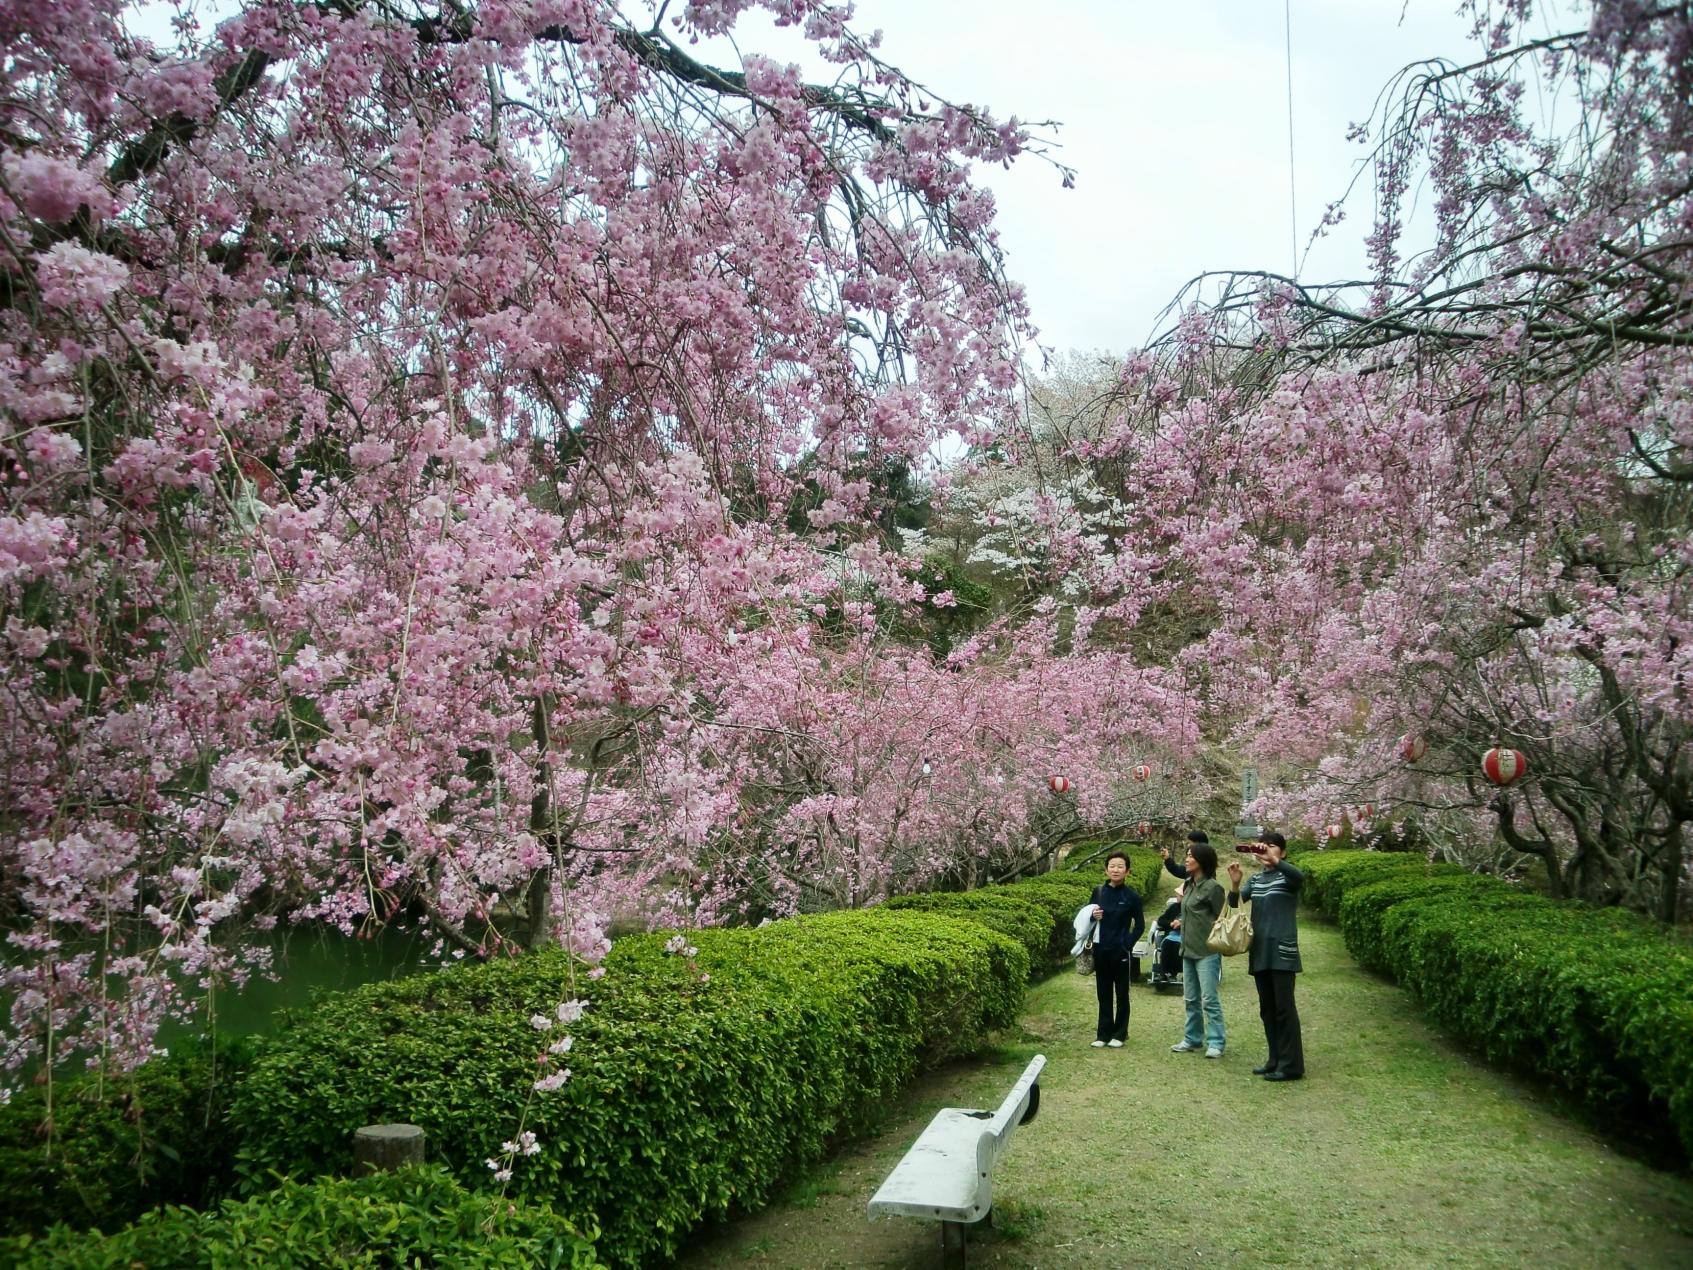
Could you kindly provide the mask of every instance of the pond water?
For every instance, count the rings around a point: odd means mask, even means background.
[[[368,940],[357,940],[325,927],[277,931],[272,941],[275,979],[252,977],[242,988],[218,990],[203,1001],[199,1017],[192,1023],[173,1023],[161,1028],[155,1043],[167,1047],[214,1026],[217,1033],[233,1036],[264,1034],[274,1030],[278,1010],[308,1007],[316,996],[432,970],[444,964],[429,953],[435,937],[416,930],[384,929]]]

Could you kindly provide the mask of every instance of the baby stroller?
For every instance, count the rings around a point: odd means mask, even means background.
[[[1171,930],[1171,924],[1180,917],[1180,901],[1178,897],[1171,897],[1162,913],[1149,928],[1141,944],[1135,949],[1135,956],[1149,956],[1151,968],[1148,983],[1155,991],[1180,990],[1182,983],[1181,935],[1179,930]]]

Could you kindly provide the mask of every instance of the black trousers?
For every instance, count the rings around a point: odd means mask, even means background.
[[[1107,950],[1096,947],[1094,961],[1097,999],[1099,1008],[1096,1039],[1102,1041],[1126,1041],[1130,1010],[1129,990],[1133,960],[1127,950]]]
[[[1300,1024],[1295,1003],[1295,973],[1291,971],[1268,970],[1251,972],[1257,986],[1261,1017],[1268,1047],[1267,1070],[1281,1072],[1289,1076],[1303,1076],[1304,1064]]]

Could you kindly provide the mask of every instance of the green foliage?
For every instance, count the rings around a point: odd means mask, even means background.
[[[1387,912],[1400,902],[1453,890],[1462,893],[1473,903],[1490,902],[1502,896],[1511,897],[1520,894],[1496,879],[1479,877],[1454,865],[1425,865],[1421,868],[1386,875],[1378,880],[1364,880],[1345,891],[1336,913],[1349,949],[1356,949],[1355,957],[1368,969],[1383,973],[1389,968],[1379,960],[1384,947],[1382,922]]]
[[[255,1042],[223,1040],[189,1045],[123,1076],[78,1075],[18,1092],[0,1111],[0,1235],[40,1231],[59,1221],[73,1226],[118,1225],[153,1207],[166,1203],[205,1206],[225,1192],[235,1148],[226,1112],[234,1088],[254,1058]]]
[[[1096,881],[1070,872],[1054,872],[1012,883],[982,888],[979,893],[987,896],[1004,895],[1042,908],[1046,921],[1045,943],[1036,960],[1036,969],[1045,969],[1067,958],[1074,939],[1072,921],[1075,912],[1087,899]]]
[[[981,625],[993,602],[993,595],[989,588],[971,579],[960,563],[944,555],[934,554],[927,556],[915,580],[923,586],[927,597],[920,606],[920,628],[936,658],[945,658],[958,642]],[[934,597],[951,591],[953,603],[946,607],[936,604]]]
[[[1427,861],[1420,856],[1397,853],[1379,853],[1361,850],[1300,851],[1294,861],[1306,876],[1303,899],[1308,904],[1333,916],[1338,914],[1340,900],[1349,887],[1400,875],[1403,871],[1420,876],[1428,868]]]
[[[1044,952],[1034,954],[1037,970],[1066,959],[1074,942],[1073,917],[1103,878],[1103,860],[1093,860],[1080,869],[1065,869],[1038,875],[1008,884],[985,887],[968,894],[985,897],[1006,897],[1044,909],[1048,923]],[[1130,867],[1127,881],[1148,905],[1160,883],[1162,863],[1156,852],[1131,848],[1127,851]],[[1077,852],[1091,855],[1091,847],[1078,847]]]
[[[245,1132],[241,1166],[251,1184],[262,1185],[272,1170],[307,1175],[348,1169],[352,1131],[369,1122],[406,1121],[426,1128],[431,1156],[472,1189],[492,1185],[485,1162],[522,1125],[539,1136],[540,1154],[516,1160],[509,1193],[525,1202],[544,1201],[578,1225],[600,1229],[598,1254],[615,1267],[650,1264],[669,1257],[695,1223],[762,1204],[785,1175],[819,1157],[924,1066],[981,1047],[990,1031],[1014,1023],[1030,967],[1026,947],[972,920],[882,909],[793,919],[758,928],[690,931],[696,957],[666,954],[662,935],[620,939],[595,982],[563,953],[543,953],[367,987],[326,1000],[273,1040],[243,1086],[235,1111]],[[570,1026],[572,1079],[558,1092],[530,1095],[538,1056],[550,1038],[527,1021],[574,996],[590,1002],[583,1019]]]
[[[493,1194],[474,1194],[463,1189],[443,1168],[423,1167],[351,1180],[326,1179],[306,1184],[290,1182],[263,1195],[242,1201],[228,1200],[211,1213],[173,1206],[145,1214],[137,1223],[112,1235],[86,1234],[59,1225],[42,1237],[25,1237],[0,1244],[0,1260],[21,1270],[114,1270],[119,1267],[198,1268],[209,1270],[318,1270],[321,1266],[365,1270],[499,1270],[515,1266],[589,1270],[599,1266],[591,1238],[543,1206],[516,1206]]]
[[[1637,914],[1542,898],[1494,878],[1471,875],[1400,854],[1378,856],[1363,852],[1321,852],[1299,856],[1312,901],[1340,920],[1349,951],[1363,964],[1390,974],[1417,997],[1429,1014],[1497,1062],[1559,1086],[1639,1138],[1666,1124],[1686,1153],[1693,1154],[1693,947],[1673,932]]]
[[[884,909],[938,912],[975,920],[1018,940],[1028,951],[1033,969],[1038,973],[1067,958],[1074,939],[1072,919],[1103,876],[1066,870],[1036,876],[1011,883],[992,885],[967,892],[932,892],[889,900]],[[1145,898],[1156,884],[1160,861],[1153,852],[1132,851],[1130,881]]]
[[[1026,1240],[1042,1231],[1046,1225],[1046,1215],[1041,1205],[1019,1202],[1013,1198],[995,1202],[992,1213],[992,1225],[999,1237],[1014,1242]]]
[[[1042,969],[1049,956],[1053,920],[1048,908],[1004,892],[994,893],[986,888],[967,892],[935,892],[891,898],[881,907],[891,911],[938,912],[979,922],[1021,943],[1027,951],[1032,967]]]
[[[1164,876],[1162,859],[1156,851],[1144,848],[1111,847],[1111,850],[1125,850],[1129,863],[1127,884],[1135,888],[1145,903],[1153,898]],[[1087,885],[1076,905],[1080,905],[1092,888],[1104,880],[1105,858],[1110,852],[1100,850],[1105,844],[1081,844],[1072,849],[1072,858],[1084,858],[1086,862],[1078,867],[1059,873],[1050,874],[1045,877],[1076,876],[1085,878]]]

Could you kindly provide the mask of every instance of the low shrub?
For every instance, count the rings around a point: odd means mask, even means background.
[[[1397,871],[1347,888],[1334,911],[1349,949],[1357,949],[1353,956],[1368,969],[1383,973],[1387,968],[1381,961],[1382,942],[1381,921],[1387,911],[1401,901],[1450,889],[1473,893],[1479,879],[1460,868],[1448,865],[1426,866],[1418,869]],[[1495,882],[1497,888],[1508,889]]]
[[[1030,966],[1026,946],[972,920],[886,909],[795,918],[758,929],[689,931],[693,955],[669,953],[662,935],[628,937],[616,944],[598,981],[562,953],[543,953],[362,988],[326,1000],[271,1041],[244,1084],[234,1111],[245,1133],[241,1167],[250,1184],[263,1184],[269,1173],[345,1172],[352,1132],[363,1124],[404,1120],[426,1129],[430,1155],[471,1188],[492,1185],[486,1161],[522,1126],[538,1135],[539,1153],[516,1159],[509,1194],[523,1202],[544,1202],[581,1227],[599,1229],[598,1254],[613,1266],[639,1266],[668,1258],[695,1223],[761,1204],[786,1172],[820,1157],[837,1137],[856,1128],[922,1066],[977,1047],[1016,1018]],[[572,1079],[555,1093],[531,1093],[538,1057],[549,1038],[528,1022],[574,996],[587,999],[586,1014],[570,1027]]]
[[[1362,850],[1300,851],[1292,861],[1306,876],[1302,900],[1308,905],[1332,916],[1337,915],[1343,895],[1354,885],[1363,885],[1407,872],[1422,873],[1429,867],[1423,856],[1406,853],[1380,853]]]
[[[967,892],[934,892],[896,897],[885,902],[883,908],[890,911],[936,912],[979,922],[1017,941],[1025,947],[1033,968],[1042,969],[1051,956],[1051,938],[1054,922],[1048,907],[1003,890],[981,889]]]
[[[244,1201],[227,1200],[210,1213],[172,1206],[146,1214],[132,1226],[107,1236],[57,1226],[43,1236],[17,1238],[0,1243],[0,1262],[24,1270],[113,1270],[118,1267],[203,1267],[207,1270],[315,1270],[329,1266],[357,1270],[496,1270],[517,1266],[586,1270],[599,1266],[591,1237],[544,1207],[514,1205],[495,1194],[474,1194],[461,1187],[443,1168],[423,1167],[361,1178],[292,1183]]]
[[[1045,971],[1066,958],[1073,942],[1072,919],[1075,911],[1087,900],[1095,881],[1080,874],[1068,872],[1055,872],[1013,883],[984,887],[978,893],[986,895],[1006,895],[1040,908],[1045,920],[1045,943],[1035,957],[1036,971]]]
[[[1022,942],[1029,951],[1033,968],[1039,973],[1066,959],[1074,942],[1073,917],[1103,878],[1103,863],[1094,860],[1083,870],[1059,870],[1009,883],[992,885],[965,892],[932,892],[888,900],[883,908],[938,912],[977,920]],[[1131,849],[1128,882],[1147,901],[1160,883],[1162,861],[1154,852]],[[1027,915],[1032,908],[1039,915],[1040,931]]]
[[[1419,1000],[1428,1013],[1494,1062],[1545,1080],[1621,1126],[1631,1139],[1669,1138],[1693,1156],[1693,946],[1672,931],[1638,914],[1543,898],[1502,881],[1400,855],[1376,856],[1361,851],[1302,854],[1296,862],[1308,878],[1307,889],[1323,910],[1339,917],[1348,948],[1360,964],[1389,973]]]
[[[194,1042],[122,1076],[81,1074],[20,1090],[0,1112],[0,1235],[40,1231],[59,1221],[72,1226],[102,1225],[109,1229],[164,1203],[203,1207],[225,1193],[235,1152],[226,1112],[234,1088],[253,1060],[256,1042],[223,1040]]]

